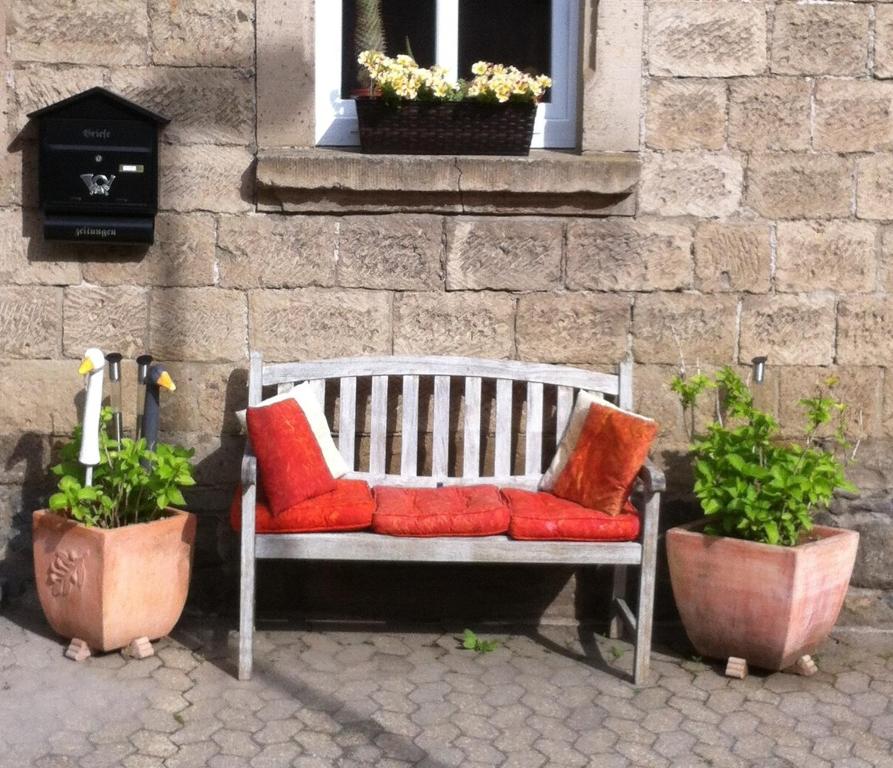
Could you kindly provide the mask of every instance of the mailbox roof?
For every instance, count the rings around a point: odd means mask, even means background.
[[[29,119],[66,111],[71,112],[70,117],[90,117],[94,115],[91,108],[99,106],[118,112],[130,113],[130,116],[141,117],[161,125],[169,123],[170,119],[143,107],[102,87],[94,87],[50,105],[44,107],[28,114]]]

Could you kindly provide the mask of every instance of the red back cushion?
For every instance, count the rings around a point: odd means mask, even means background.
[[[268,406],[249,408],[247,414],[248,431],[258,464],[260,482],[273,514],[278,514],[302,501],[334,490],[335,482],[307,419],[295,400],[289,399]]]
[[[643,464],[657,432],[657,423],[608,406],[592,404],[576,446],[552,490],[555,495],[591,509],[599,510],[610,515],[620,514],[629,495],[637,473]]]

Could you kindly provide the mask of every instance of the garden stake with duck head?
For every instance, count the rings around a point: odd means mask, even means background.
[[[173,392],[176,387],[164,366],[156,364],[149,367],[146,375],[145,386],[145,396],[141,432],[146,441],[149,450],[154,450],[158,438],[159,426],[159,412],[160,404],[159,395],[161,387]]]
[[[85,486],[92,485],[93,467],[100,463],[99,440],[100,419],[103,391],[103,380],[106,361],[102,351],[96,348],[88,348],[78,370],[80,375],[85,376],[86,395],[83,420],[82,439],[78,460],[85,468]]]

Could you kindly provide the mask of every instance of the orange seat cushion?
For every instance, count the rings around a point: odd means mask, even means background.
[[[507,531],[509,522],[509,510],[497,487],[488,485],[463,487],[423,488],[400,488],[381,486],[374,488],[376,506],[371,527],[377,533],[401,536],[427,537],[446,536],[482,536],[503,534]]]
[[[335,482],[304,412],[295,400],[290,399],[266,406],[248,408],[247,415],[248,432],[257,458],[261,486],[269,503],[270,510],[276,515],[307,499],[331,492],[335,489]]]
[[[618,541],[630,541],[637,539],[640,529],[640,520],[635,508],[627,501],[620,514],[610,515],[557,497],[547,492],[536,492],[505,488],[501,492],[508,502],[511,512],[509,534],[512,538],[522,540]]]
[[[611,515],[621,515],[627,502],[638,471],[644,463],[658,430],[657,422],[608,406],[593,404],[590,408],[578,440],[565,466],[551,490],[554,495],[585,507]]]
[[[255,529],[257,533],[294,533],[363,530],[370,526],[374,507],[374,501],[368,484],[361,480],[339,480],[332,491],[296,504],[274,515],[262,494],[258,493],[256,508],[256,524]],[[232,529],[241,531],[241,487],[238,487],[231,506],[230,519]]]

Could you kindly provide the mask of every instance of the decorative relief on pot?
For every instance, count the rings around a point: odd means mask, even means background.
[[[89,552],[81,553],[74,551],[57,552],[55,557],[47,572],[47,583],[51,588],[51,592],[54,597],[67,597],[73,587],[82,588],[85,582],[86,576],[85,561]]]

